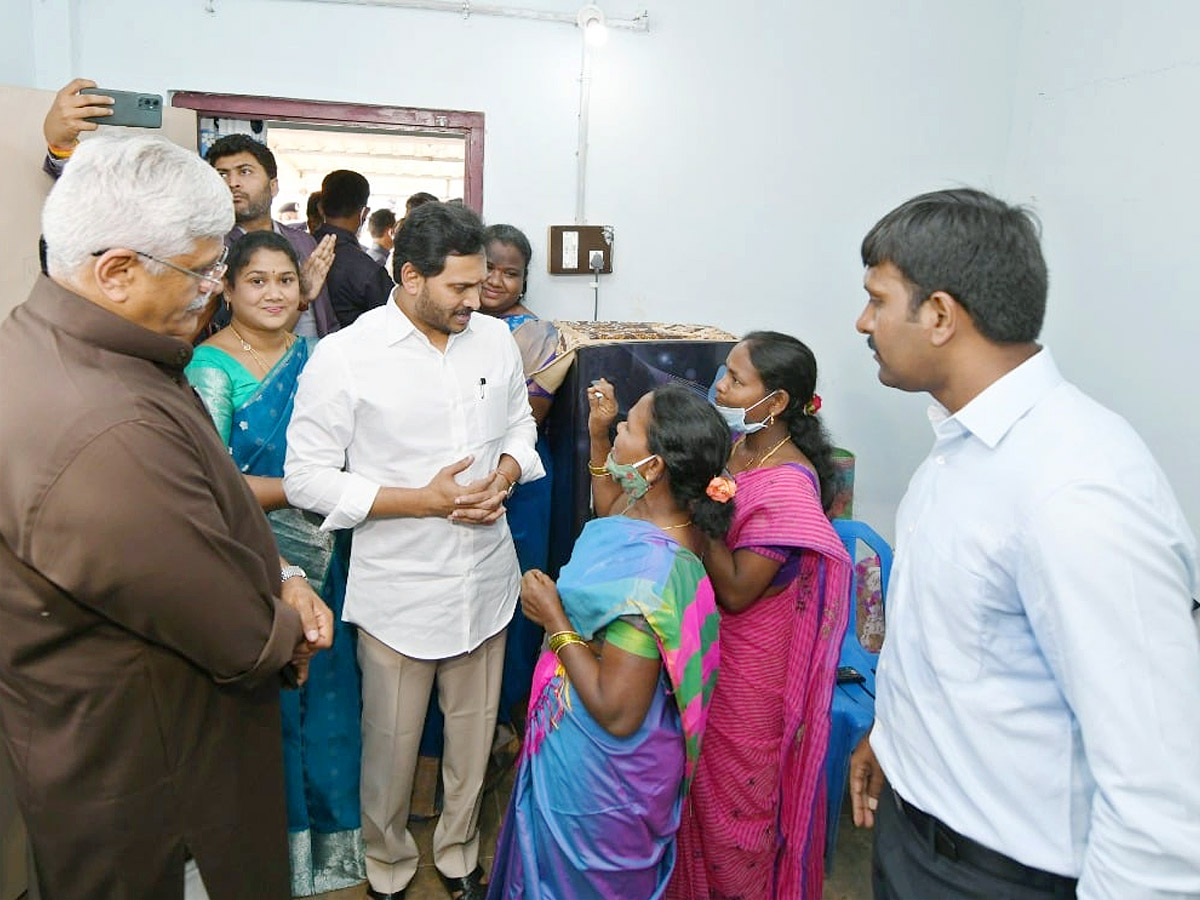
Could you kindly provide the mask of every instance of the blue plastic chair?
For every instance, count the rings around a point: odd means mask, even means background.
[[[849,757],[854,749],[869,730],[874,719],[875,677],[878,655],[865,649],[858,639],[856,584],[852,576],[849,597],[850,607],[848,624],[843,642],[838,666],[851,666],[864,677],[863,683],[836,684],[833,695],[830,739],[826,762],[827,796],[827,818],[825,859],[826,871],[831,869],[836,845],[840,815],[847,787]],[[881,596],[886,602],[886,592],[892,564],[892,550],[885,540],[868,525],[860,521],[839,519],[832,522],[854,562],[859,541],[879,557],[881,569]]]

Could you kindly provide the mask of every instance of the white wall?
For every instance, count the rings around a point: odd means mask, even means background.
[[[1200,193],[1200,123],[1196,111],[1200,87],[1200,5],[1183,0],[1146,2],[1034,0],[1025,3],[1011,145],[1001,184],[1008,196],[1035,205],[1042,219],[1052,282],[1045,339],[1068,378],[1131,421],[1163,466],[1194,529],[1200,526],[1200,418],[1195,391],[1200,379],[1200,293],[1194,275],[1200,238],[1196,209]]]
[[[615,272],[601,289],[601,317],[708,322],[736,331],[769,326],[804,337],[821,360],[826,417],[837,441],[859,454],[857,514],[890,535],[895,504],[930,441],[923,399],[883,389],[853,323],[863,300],[857,244],[878,216],[917,191],[965,183],[1036,201],[1045,219],[1053,285],[1049,338],[1068,373],[1133,419],[1166,464],[1195,523],[1200,521],[1200,494],[1182,452],[1200,426],[1172,407],[1155,375],[1172,371],[1186,387],[1196,382],[1194,354],[1161,353],[1195,336],[1195,308],[1172,276],[1186,259],[1184,205],[1193,192],[1163,189],[1168,178],[1194,188],[1195,175],[1181,164],[1192,129],[1181,109],[1196,76],[1182,43],[1200,10],[1181,0],[1145,17],[1146,3],[984,0],[776,0],[738,4],[718,0],[603,0],[607,15],[620,18],[649,6],[651,33],[614,32],[596,58],[589,165],[589,221],[616,226]],[[542,271],[546,225],[572,221],[580,42],[576,30],[553,24],[285,0],[215,0],[211,16],[200,0],[40,0],[32,5],[38,87],[56,87],[77,73],[126,89],[215,91],[475,110],[486,112],[485,217],[520,225],[532,236],[538,258],[530,295],[534,308],[557,318],[587,318],[592,306],[586,279],[551,279]],[[574,12],[578,0],[520,0],[521,4]],[[1118,82],[1130,73],[1174,65],[1186,67]],[[1163,105],[1156,90],[1165,83],[1173,105]],[[1142,166],[1146,151],[1163,166]]]
[[[34,47],[32,39],[32,18],[31,0],[0,0],[0,23],[3,23],[4,35],[0,46],[0,84],[31,86],[34,75]]]

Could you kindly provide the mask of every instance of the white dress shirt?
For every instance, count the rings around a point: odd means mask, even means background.
[[[1028,865],[1079,879],[1080,900],[1200,897],[1200,646],[1189,615],[1197,580],[1195,540],[1163,474],[1133,428],[1061,378],[1048,349],[1042,351],[994,383],[953,416],[936,404],[929,412],[936,438],[932,451],[914,475],[897,515],[897,544],[888,595],[887,636],[878,669],[877,721],[870,742],[889,781],[901,796],[966,836]]]
[[[389,302],[322,340],[301,375],[287,438],[284,486],[290,504],[326,515],[323,529],[355,528],[343,616],[402,654],[419,659],[443,659],[474,649],[509,623],[519,591],[520,572],[506,518],[487,526],[455,524],[444,518],[367,518],[380,487],[422,488],[443,467],[472,454],[476,461],[456,479],[464,485],[491,472],[504,452],[521,464],[521,483],[541,478],[545,473],[535,449],[536,426],[530,410],[519,351],[503,321],[475,313],[465,331],[450,336],[444,353],[433,346],[396,304],[394,293]]]

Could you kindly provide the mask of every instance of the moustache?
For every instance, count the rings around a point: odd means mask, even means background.
[[[870,350],[874,353],[878,352],[872,336],[867,336],[866,342]]]
[[[206,308],[213,299],[211,296],[197,295],[185,309],[185,313],[194,313],[202,311]]]

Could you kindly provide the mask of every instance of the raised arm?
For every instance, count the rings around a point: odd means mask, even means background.
[[[589,470],[591,477],[594,510],[597,517],[611,515],[622,493],[620,488],[604,470],[608,455],[612,448],[610,431],[618,410],[614,388],[606,379],[600,378],[587,388],[589,411],[588,425],[590,440]]]
[[[51,104],[43,123],[43,134],[47,147],[47,154],[43,169],[55,179],[60,176],[68,160],[79,143],[79,135],[83,132],[96,130],[99,124],[87,120],[94,117],[106,117],[112,115],[113,98],[105,95],[82,94],[81,91],[97,87],[94,81],[80,78],[72,81],[59,90]]]

